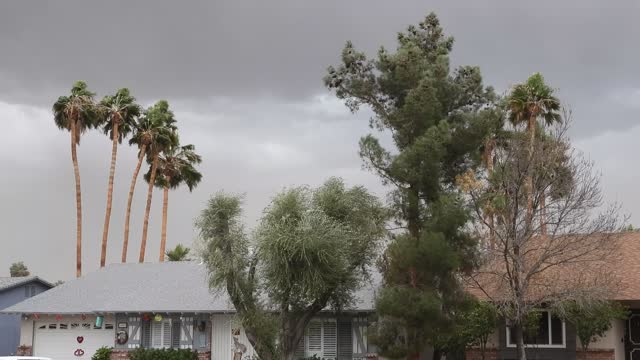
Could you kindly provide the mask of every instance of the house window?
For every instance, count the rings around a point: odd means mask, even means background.
[[[566,331],[565,324],[561,319],[547,311],[541,311],[539,316],[537,329],[524,335],[524,341],[526,347],[537,347],[564,348],[566,344]],[[512,347],[516,347],[516,341],[515,332],[509,327],[506,328],[507,346]]]
[[[32,285],[28,285],[24,287],[25,291],[25,297],[28,298],[32,297],[36,295],[36,286]]]
[[[142,347],[159,349],[170,348],[176,349],[181,348],[185,349],[193,347],[193,318],[189,317],[176,317],[172,318],[168,317],[160,321],[150,320],[143,322],[142,341]]]
[[[171,348],[172,344],[171,329],[172,331],[171,319],[164,319],[160,321],[151,321],[151,347],[155,349],[167,348]]]
[[[311,357],[316,356],[322,359],[337,359],[337,322],[333,319],[317,319],[310,322],[305,332],[304,347],[304,357]],[[298,353],[302,352],[301,345]]]

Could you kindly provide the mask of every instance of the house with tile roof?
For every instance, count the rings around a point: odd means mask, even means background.
[[[35,276],[30,276],[26,277],[0,277],[0,309],[8,307],[44,292],[53,287],[53,285]],[[19,344],[20,330],[20,316],[13,314],[0,314],[0,356],[4,356],[15,355]]]
[[[0,311],[9,314],[18,314],[22,317],[20,343],[24,355],[44,356],[59,360],[88,360],[100,346],[113,347],[112,359],[127,359],[129,351],[139,348],[169,348],[192,349],[198,352],[200,359],[223,360],[235,359],[239,352],[242,359],[251,359],[255,354],[235,316],[235,311],[225,292],[210,292],[205,265],[187,261],[181,262],[130,264],[113,264],[74,280],[69,281],[51,290]],[[320,313],[311,323],[299,348],[300,357],[316,356],[326,359],[362,359],[375,350],[367,343],[366,332],[369,315],[374,309],[374,286],[370,285],[357,292],[354,306],[336,313],[328,309]]]
[[[588,351],[584,354],[574,326],[542,308],[536,335],[526,339],[526,350],[529,359],[568,360],[580,359],[601,360],[640,360],[640,232],[629,232],[611,236],[611,241],[615,241],[614,251],[600,263],[591,262],[587,265],[573,264],[559,268],[550,276],[554,279],[538,279],[538,283],[544,285],[539,289],[533,287],[531,292],[542,291],[548,286],[569,287],[580,281],[588,281],[592,274],[606,274],[610,287],[608,291],[609,300],[616,301],[629,309],[629,315],[626,319],[614,320],[606,334],[590,344]],[[516,359],[515,336],[506,323],[502,323],[489,339],[485,359]],[[482,284],[467,283],[467,291],[483,301],[499,298],[502,292],[507,291],[508,287],[503,285],[504,277],[500,277],[498,272],[488,272],[492,276],[475,278]],[[479,349],[471,349],[466,354],[467,360],[480,360],[481,356]]]

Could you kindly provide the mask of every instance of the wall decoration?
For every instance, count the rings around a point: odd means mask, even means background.
[[[117,334],[116,335],[116,340],[117,344],[122,345],[126,344],[128,341],[128,332],[125,330],[118,330]]]
[[[59,315],[59,314],[55,316],[55,319],[58,321],[62,320],[63,316],[62,318],[62,315]]]
[[[76,339],[79,344],[83,343],[84,339],[84,337],[82,336],[78,336],[77,339]]]
[[[156,314],[154,318],[154,321],[158,322],[162,321],[163,318],[162,315],[158,314]]]
[[[75,350],[74,354],[76,357],[80,357],[84,355],[84,350],[80,349],[76,349],[78,350]]]
[[[151,319],[151,315],[147,313],[144,313],[142,317],[144,321],[150,321]]]
[[[104,317],[102,316],[97,316],[96,319],[95,323],[95,327],[100,328],[101,328],[103,323]]]
[[[82,314],[81,317],[82,320],[86,320],[86,315]]]

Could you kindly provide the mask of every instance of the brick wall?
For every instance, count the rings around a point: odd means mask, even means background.
[[[22,345],[18,347],[16,351],[16,356],[32,356],[32,346]]]
[[[473,349],[468,349],[465,354],[465,359],[468,360],[482,360],[482,354],[481,350],[476,348],[471,348]],[[484,356],[485,355],[484,359],[487,360],[498,360],[498,353],[497,349],[486,349],[485,352]]]
[[[211,360],[211,352],[209,351],[205,352],[199,352],[198,355],[198,360]]]
[[[113,349],[110,358],[110,360],[128,360],[128,352],[127,350],[123,350]]]
[[[615,355],[614,350],[600,349],[591,349],[585,352],[583,351],[576,351],[576,360],[615,360]]]
[[[129,359],[128,352],[127,350],[120,350],[114,349],[111,354],[110,359],[113,360],[127,360]],[[211,360],[211,353],[212,352],[209,351],[205,352],[198,352],[198,360]]]

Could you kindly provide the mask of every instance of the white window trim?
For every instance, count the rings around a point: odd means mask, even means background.
[[[548,322],[549,344],[525,344],[525,348],[566,348],[566,323],[562,319],[562,344],[551,344],[552,333],[551,332],[551,311],[541,311],[547,314],[548,318]],[[517,344],[511,344],[510,327],[506,325],[506,343],[508,348],[515,348]]]

